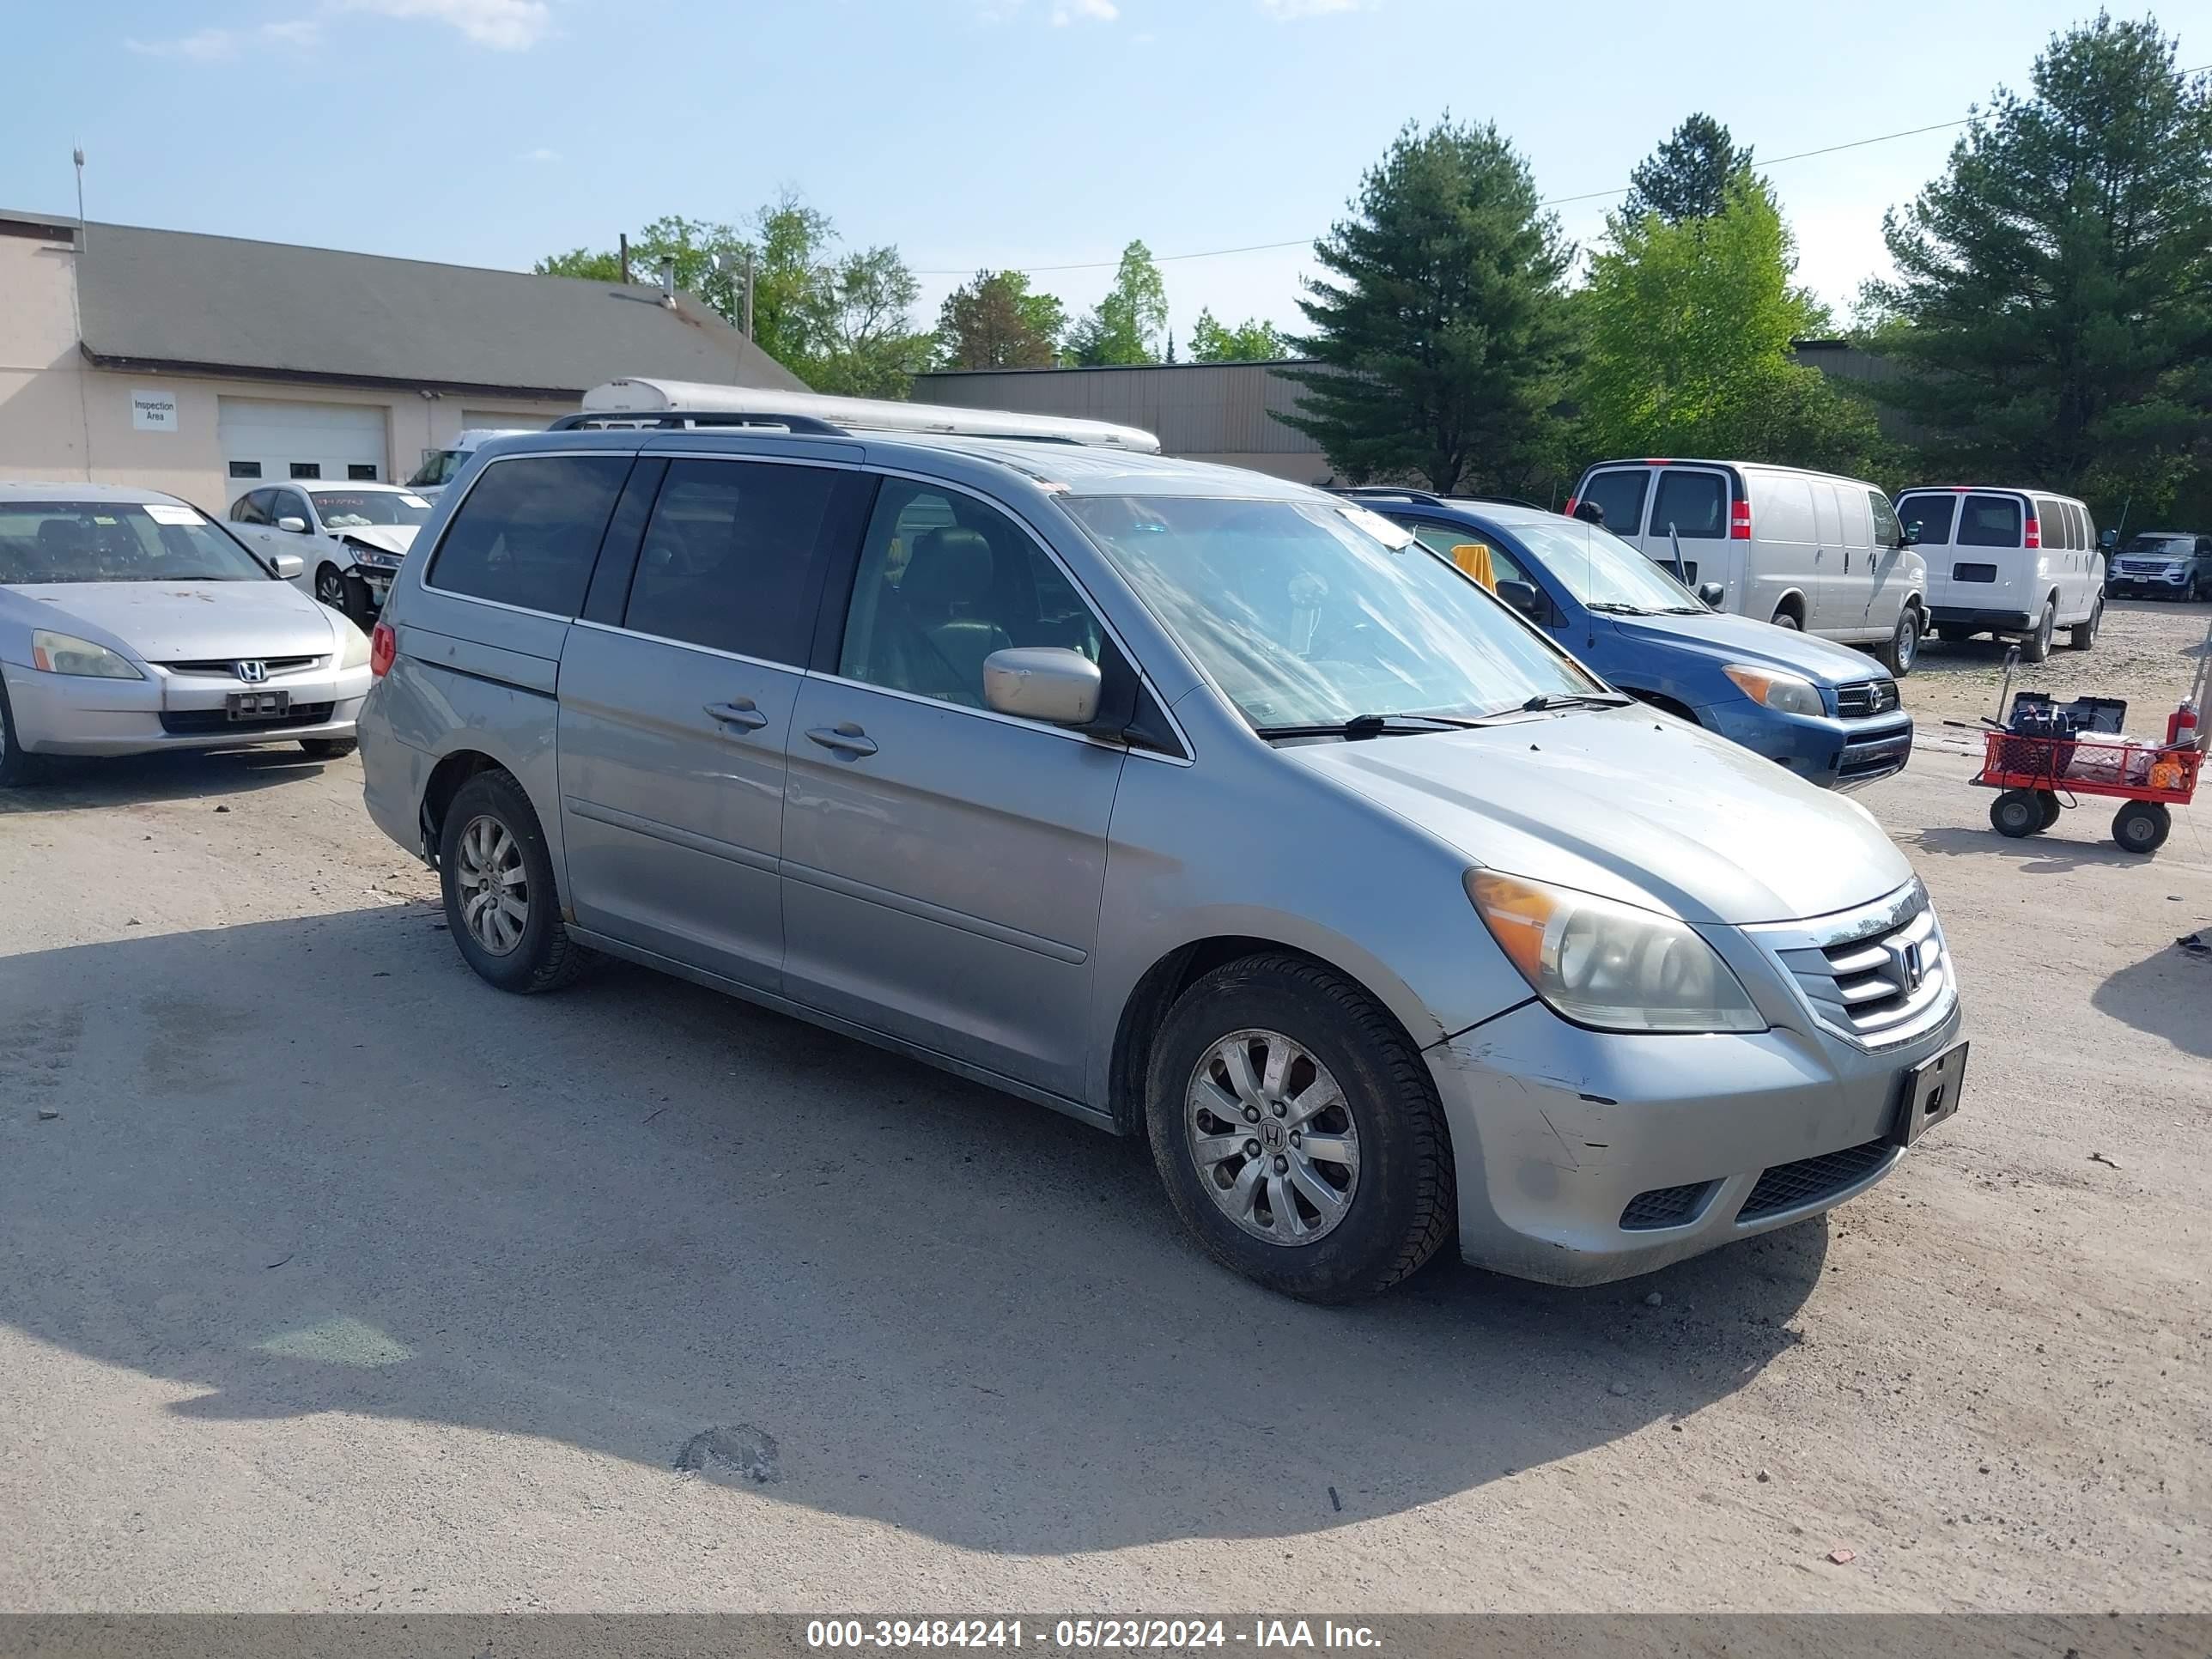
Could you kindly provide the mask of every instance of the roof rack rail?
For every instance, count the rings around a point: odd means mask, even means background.
[[[587,410],[560,417],[548,425],[548,431],[620,428],[669,430],[709,427],[765,428],[804,435],[850,436],[850,430],[817,417],[795,414],[750,413],[729,410],[675,409],[656,411]]]
[[[822,434],[850,435],[861,430],[1052,442],[1149,454],[1160,453],[1160,441],[1151,432],[1104,422],[1027,413],[842,397],[768,388],[625,378],[593,387],[582,398],[582,417],[567,417],[564,430],[580,425],[720,424],[761,427]]]
[[[1402,486],[1369,485],[1365,486],[1330,486],[1330,492],[1347,497],[1373,496],[1391,499],[1407,499],[1426,505],[1437,506],[1446,505],[1445,498],[1429,491]]]

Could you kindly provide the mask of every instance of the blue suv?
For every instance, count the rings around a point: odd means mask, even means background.
[[[1903,769],[1912,749],[1913,726],[1893,680],[1859,652],[1766,623],[1717,612],[1652,559],[1603,528],[1526,503],[1439,496],[1407,489],[1360,489],[1340,492],[1407,527],[1441,558],[1468,543],[1487,547],[1498,594],[1607,681],[1644,701],[1728,738],[1826,787],[1857,787]]]

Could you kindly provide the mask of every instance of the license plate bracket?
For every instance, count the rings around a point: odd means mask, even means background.
[[[237,692],[226,694],[226,711],[228,720],[234,722],[262,722],[285,718],[289,714],[289,692],[283,690]]]
[[[1891,1138],[1901,1146],[1911,1146],[1927,1130],[1954,1115],[1958,1110],[1970,1044],[1962,1041],[1937,1056],[1905,1073],[1898,1115]]]

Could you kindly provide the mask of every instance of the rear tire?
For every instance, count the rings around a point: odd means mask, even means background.
[[[1919,611],[1909,604],[1902,609],[1890,640],[1875,653],[1896,678],[1907,678],[1917,660],[1920,642],[1922,623]]]
[[[2085,623],[2073,626],[2069,631],[2069,644],[2075,650],[2086,650],[2094,647],[2100,631],[2104,605],[2101,598],[2094,602],[2090,616]]]
[[[2035,630],[2021,641],[2021,661],[2028,663],[2040,663],[2047,659],[2051,648],[2056,626],[2055,605],[2046,602]]]
[[[1972,637],[1972,630],[1956,625],[1939,624],[1934,630],[1937,638],[1947,644],[1954,644],[1966,642]]]
[[[2166,842],[2171,829],[2171,816],[2164,803],[2130,801],[2121,806],[2115,817],[2112,827],[2113,840],[2124,851],[2147,855],[2156,851]]]
[[[300,740],[300,746],[309,757],[323,761],[339,759],[353,754],[357,747],[357,738],[304,738]]]
[[[1771,619],[1772,624],[1792,631],[1802,631],[1802,625],[1793,612],[1785,609],[1778,611]]]
[[[2010,838],[2023,838],[2038,833],[2045,827],[2043,805],[2037,792],[2014,788],[2000,793],[1991,803],[1989,814],[1992,827],[2002,836]]]
[[[1361,988],[1321,963],[1288,953],[1265,953],[1228,963],[1200,979],[1173,1004],[1154,1042],[1146,1087],[1147,1129],[1156,1165],[1175,1209],[1207,1250],[1224,1264],[1275,1291],[1316,1303],[1349,1303],[1381,1293],[1421,1267],[1449,1237],[1455,1215],[1455,1176],[1441,1105],[1425,1065],[1399,1025]]]
[[[553,870],[538,816],[520,785],[503,769],[479,772],[463,785],[446,810],[440,840],[440,872],[448,928],[465,960],[480,977],[498,988],[526,995],[556,989],[573,982],[594,958],[592,953],[570,939],[562,921]]]

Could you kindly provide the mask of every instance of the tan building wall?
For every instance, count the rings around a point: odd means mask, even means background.
[[[398,481],[415,471],[423,449],[443,447],[464,427],[463,414],[511,416],[518,425],[540,425],[575,408],[573,404],[509,402],[476,393],[437,395],[292,382],[107,370],[89,364],[78,347],[73,249],[68,242],[0,234],[0,479],[122,483],[163,489],[218,514],[245,486],[228,480],[219,441],[220,399],[233,398],[369,408],[380,411],[385,434],[384,477]],[[149,392],[174,404],[173,429],[145,429],[134,418],[134,394]]]

